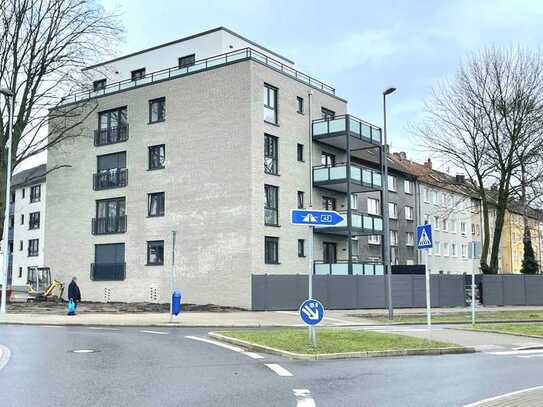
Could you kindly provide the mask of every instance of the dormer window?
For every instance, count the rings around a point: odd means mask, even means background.
[[[145,76],[145,68],[140,68],[142,69],[135,70],[131,72],[131,79],[132,81],[136,81],[144,78]]]
[[[101,91],[99,90],[104,90],[106,86],[106,79],[101,79],[93,82],[93,88],[94,92]]]
[[[181,68],[193,65],[195,64],[195,54],[190,54],[192,55],[189,55],[178,58],[178,64],[179,68]]]

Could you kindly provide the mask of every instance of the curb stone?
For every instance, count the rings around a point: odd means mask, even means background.
[[[359,358],[385,357],[398,356],[433,355],[472,353],[476,352],[475,348],[471,347],[452,347],[442,348],[420,349],[393,350],[385,351],[364,351],[320,354],[303,354],[285,351],[275,348],[225,336],[217,332],[209,332],[208,336],[218,340],[243,347],[249,350],[256,351],[260,351],[285,357],[292,359],[307,360],[323,360],[336,359]]]
[[[530,338],[543,339],[543,335],[533,335],[517,333],[513,333],[496,330],[485,329],[485,330],[478,329],[464,328],[455,327],[450,329],[452,330],[465,331],[474,332],[493,333],[505,335],[515,336],[526,337]]]

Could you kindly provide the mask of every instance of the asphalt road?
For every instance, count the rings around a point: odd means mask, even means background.
[[[11,350],[11,358],[0,372],[0,406],[218,406],[418,406],[459,406],[485,398],[543,384],[543,360],[536,351],[515,351],[506,355],[510,348],[488,346],[488,351],[475,354],[319,361],[293,361],[274,356],[237,351],[187,337],[206,338],[207,330],[186,328],[154,329],[139,328],[95,329],[84,327],[53,327],[2,325],[0,329],[0,343]],[[93,353],[75,352],[93,349]]]

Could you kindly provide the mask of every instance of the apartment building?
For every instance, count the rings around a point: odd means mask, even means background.
[[[382,233],[382,216],[355,210],[355,195],[378,191],[382,183],[381,172],[354,162],[367,149],[381,151],[381,129],[347,113],[347,103],[327,84],[294,69],[294,62],[222,27],[87,68],[94,78],[90,90],[64,98],[64,107],[79,107],[88,116],[73,131],[82,134],[52,148],[47,155],[51,167],[70,164],[48,175],[45,235],[45,261],[55,275],[65,280],[77,275],[84,299],[99,301],[169,301],[172,271],[185,301],[251,307],[251,274],[305,274],[309,270],[308,245],[313,242],[316,273],[342,274],[351,273],[382,274],[382,264],[357,257],[355,237]],[[289,209],[310,207],[317,209],[334,209],[347,214],[345,223],[335,228],[311,228],[290,225]],[[65,125],[65,119],[51,119],[50,132]],[[175,248],[172,232],[176,232]]]
[[[44,164],[39,166],[25,170],[15,174],[12,179],[12,188],[10,213],[9,248],[11,252],[10,264],[11,286],[16,287],[26,286],[27,281],[27,272],[29,267],[36,266],[44,266],[44,222],[46,194],[46,176],[47,168]]]
[[[420,251],[418,255],[420,264],[426,264],[432,273],[451,274],[469,274],[473,272],[479,273],[481,242],[481,226],[480,201],[474,197],[468,188],[464,177],[460,175],[453,177],[445,173],[433,169],[431,160],[421,164],[407,159],[405,153],[396,153],[392,156],[396,162],[417,176],[418,216],[422,223],[427,222],[432,225],[433,239],[433,247],[431,251]]]

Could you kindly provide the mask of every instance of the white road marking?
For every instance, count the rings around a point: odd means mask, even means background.
[[[2,345],[0,345],[0,370],[2,370],[2,368],[6,366],[10,358],[11,353],[9,349],[9,348],[6,347]]]
[[[245,351],[241,348],[216,341],[209,339],[193,336],[185,336],[185,338],[186,338],[207,343],[211,344],[228,349],[232,351],[241,353]]]
[[[534,354],[538,354],[543,353],[543,349],[539,349],[537,350],[515,350],[511,351],[493,352],[489,352],[487,353],[491,355],[502,356],[521,355]]]
[[[502,349],[505,347],[501,345],[488,344],[486,345],[479,345],[475,346],[475,349],[482,351],[494,349]]]
[[[534,344],[526,345],[525,343],[525,345],[513,348],[513,350],[532,350],[541,349],[543,348],[543,344]]]
[[[476,407],[484,404],[490,402],[502,399],[503,398],[520,394],[536,390],[543,389],[543,386],[536,386],[538,387],[534,387],[521,390],[513,392],[490,398],[489,398],[465,405],[464,407]]]
[[[244,352],[244,354],[254,359],[264,359],[264,357],[257,353],[251,352]]]
[[[145,333],[155,334],[164,335],[168,335],[168,332],[158,331],[145,330],[141,330],[140,332]]]
[[[521,358],[534,358],[543,357],[543,354],[538,354],[536,355],[526,355],[518,356]]]
[[[278,364],[265,364],[265,366],[266,366],[280,376],[285,377],[291,377],[294,375]]]
[[[297,400],[297,407],[315,407],[316,405],[314,400],[311,396],[311,392],[307,389],[293,389],[293,392]]]
[[[91,349],[77,349],[79,350],[74,350],[71,352],[76,353],[94,353],[95,351]]]
[[[116,331],[120,331],[120,329],[119,328],[101,327],[88,327],[88,329],[93,330],[99,330]]]
[[[64,328],[64,326],[56,325],[41,325],[38,327],[47,328]]]

